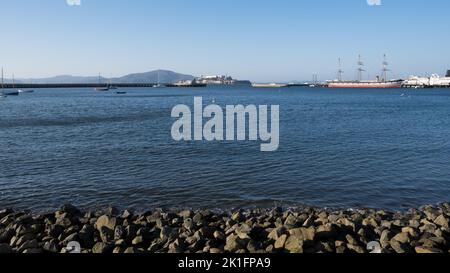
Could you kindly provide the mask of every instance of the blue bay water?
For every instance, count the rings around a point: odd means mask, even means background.
[[[39,211],[54,209],[65,203],[72,203],[83,208],[96,208],[111,205],[142,210],[158,207],[175,208],[226,208],[283,205],[289,206],[306,205],[342,208],[367,207],[401,210],[426,204],[450,201],[450,90],[339,90],[295,88],[289,89],[255,89],[242,87],[230,88],[210,87],[197,89],[125,89],[129,94],[97,93],[90,89],[42,89],[30,94],[0,100],[0,206]],[[259,142],[174,142],[171,137],[171,108],[180,103],[192,106],[194,96],[202,96],[206,105],[214,101],[221,106],[240,104],[280,104],[280,150],[272,153],[261,153]]]

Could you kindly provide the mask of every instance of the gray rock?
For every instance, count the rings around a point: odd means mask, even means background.
[[[355,237],[350,234],[348,234],[347,236],[346,234],[346,239],[349,244],[350,245],[354,246],[358,246],[359,245],[358,241]],[[353,249],[349,246],[348,247],[349,249]]]
[[[137,236],[132,240],[132,244],[135,246],[139,246],[143,244],[144,243],[144,239],[143,236]]]
[[[215,239],[223,241],[227,240],[226,239],[226,237],[224,233],[218,230],[216,231],[215,231],[213,235]]]
[[[218,248],[217,248],[211,248],[209,251],[209,253],[214,254],[220,254],[224,252],[220,249]]]
[[[415,248],[415,252],[419,254],[436,254],[443,253],[443,251],[439,249],[435,248],[427,247],[423,246],[419,246]]]
[[[335,238],[338,234],[338,232],[336,226],[333,224],[327,224],[325,225],[319,226],[316,230],[315,237],[319,240],[329,240]]]
[[[314,241],[315,235],[315,231],[314,227],[307,228],[301,227],[303,228],[297,228],[289,230],[289,233],[291,237],[294,237],[301,241]]]
[[[298,221],[297,217],[293,216],[295,215],[290,214],[289,215],[286,219],[284,223],[284,227],[285,226],[288,228],[293,228],[297,226],[298,225]]]
[[[97,220],[95,225],[98,231],[101,232],[102,228],[105,227],[112,231],[115,230],[115,229],[117,222],[116,218],[105,215],[102,216],[97,219]]]
[[[192,219],[193,223],[198,224],[201,220],[202,222],[203,217],[201,213],[197,213],[197,215],[196,213]]]
[[[449,228],[449,219],[443,215],[439,215],[434,221],[435,225],[436,223],[437,225],[445,228]]]
[[[287,234],[287,229],[284,227],[279,227],[281,228],[276,228],[271,231],[268,235],[268,239],[275,241],[277,241],[282,235]]]
[[[190,210],[184,210],[178,213],[178,215],[184,219],[187,219],[192,217],[194,213]]]
[[[390,244],[391,248],[397,253],[400,254],[407,253],[409,249],[408,248],[405,244],[403,244],[398,241],[394,239],[391,239]]]
[[[124,219],[129,219],[133,216],[133,212],[130,210],[126,210],[122,213],[121,218]]]
[[[234,221],[239,222],[243,221],[244,217],[242,213],[239,210],[237,213],[236,211],[233,215],[232,213],[231,219]]]
[[[284,246],[287,252],[292,253],[303,253],[303,240],[298,236],[292,236],[292,235],[287,238],[287,239]]]
[[[276,240],[274,245],[275,249],[279,250],[280,249],[284,249],[287,238],[288,238],[286,234],[285,234],[283,235],[282,235]]]
[[[402,244],[406,244],[411,242],[409,233],[401,232],[403,233],[400,233],[395,236],[394,236],[392,240],[394,240]]]
[[[194,223],[192,219],[190,218],[186,218],[183,223],[183,227],[188,230],[192,230],[194,227]]]
[[[246,245],[245,240],[243,240],[236,235],[232,234],[228,236],[226,240],[226,244],[224,248],[225,251],[229,252],[234,253],[239,250],[245,247],[246,247]]]

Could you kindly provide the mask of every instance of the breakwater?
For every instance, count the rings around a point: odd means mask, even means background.
[[[77,252],[88,253],[365,253],[369,252],[384,253],[448,253],[450,248],[450,203],[437,206],[427,206],[402,213],[396,213],[383,210],[362,209],[358,210],[330,210],[308,207],[285,210],[278,208],[229,211],[191,210],[167,211],[159,210],[137,213],[127,210],[120,212],[114,208],[90,212],[83,212],[74,206],[66,205],[54,212],[36,215],[25,212],[15,212],[9,209],[0,211],[0,253],[63,253],[75,250],[66,246],[78,246]]]

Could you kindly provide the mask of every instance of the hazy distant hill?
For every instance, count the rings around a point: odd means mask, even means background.
[[[158,83],[158,72],[159,74],[159,83],[174,83],[183,80],[190,80],[194,79],[194,76],[176,73],[176,72],[164,70],[157,70],[153,71],[144,73],[139,73],[127,75],[119,78],[115,78],[111,79],[110,78],[111,82],[124,83]]]
[[[158,75],[159,73],[160,83],[173,83],[177,82],[181,80],[190,80],[194,79],[194,76],[177,73],[172,71],[162,70],[151,71],[151,72],[131,74],[122,77],[116,78],[107,78],[101,77],[100,80],[103,83],[158,83]],[[45,83],[49,84],[66,83],[70,84],[87,83],[98,83],[99,81],[98,76],[90,76],[86,77],[78,76],[65,75],[55,76],[55,77],[35,79],[19,79],[15,82],[20,83]],[[4,82],[9,82],[9,80]]]

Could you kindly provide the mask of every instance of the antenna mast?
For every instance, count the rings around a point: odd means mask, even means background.
[[[362,73],[365,72],[364,65],[364,61],[363,63],[361,55],[358,55],[358,81],[362,81]]]
[[[389,63],[388,64],[386,54],[384,54],[383,67],[383,81],[387,81],[387,72],[389,71],[388,67]]]

